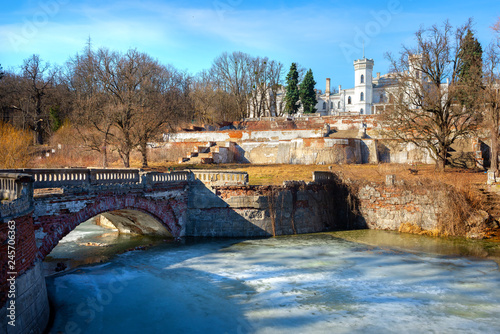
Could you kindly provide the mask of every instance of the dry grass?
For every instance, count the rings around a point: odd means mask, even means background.
[[[410,174],[408,165],[388,164],[368,165],[370,164],[358,165],[293,165],[287,164],[265,165],[243,164],[225,164],[199,165],[167,163],[150,163],[151,170],[165,171],[169,168],[175,168],[176,170],[191,169],[209,169],[232,170],[246,171],[249,175],[249,180],[251,184],[265,185],[281,185],[283,181],[296,180],[312,181],[312,173],[315,171],[329,171],[329,166],[333,172],[341,173],[344,178],[355,180],[374,182],[384,182],[386,175],[391,174],[396,175],[396,179],[411,182],[427,182],[430,180],[449,184],[462,190],[466,190],[476,184],[485,183],[487,177],[485,173],[480,171],[450,168],[443,172],[436,171],[433,165],[421,165],[417,166],[418,172],[416,175]],[[134,163],[135,167],[140,167],[140,162]]]
[[[436,237],[434,236],[438,236],[442,233],[437,229],[431,230],[423,230],[421,227],[416,224],[408,223],[402,223],[399,227],[398,231],[402,233],[407,233],[414,234],[431,236]]]

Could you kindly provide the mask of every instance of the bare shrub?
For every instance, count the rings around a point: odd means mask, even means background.
[[[17,129],[8,124],[0,122],[0,168],[20,168],[28,166],[32,158],[31,151],[32,153],[32,137],[29,132]]]

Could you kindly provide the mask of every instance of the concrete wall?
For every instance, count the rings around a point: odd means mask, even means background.
[[[386,140],[367,138],[340,138],[318,137],[316,138],[299,138],[291,140],[243,141],[230,145],[227,155],[236,162],[263,164],[305,164],[368,163],[399,163],[404,164],[417,162],[432,165],[434,161],[428,151],[417,147],[411,143],[404,143],[391,140]],[[193,150],[194,146],[201,145],[201,142],[170,142],[159,146],[152,150],[153,154],[167,161],[177,161],[179,156],[185,156]],[[462,142],[460,147],[465,148],[472,146]],[[468,153],[464,152],[459,152],[460,156]],[[226,154],[226,150],[221,150],[222,154]],[[220,146],[228,143],[220,142]],[[225,157],[219,161],[225,161]]]
[[[302,129],[323,129],[325,124],[329,124],[332,129],[341,130],[346,130],[354,128],[359,129],[363,123],[366,125],[368,131],[379,128],[380,124],[376,116],[358,115],[353,116],[307,116],[291,118],[285,117],[266,117],[258,119],[248,119],[238,124],[238,129],[249,130],[266,130],[270,129],[277,130]]]
[[[297,139],[289,141],[249,142],[245,142],[240,145],[243,152],[244,161],[246,161],[257,164],[323,164],[346,163],[361,163],[362,159],[361,154],[360,141],[356,139],[313,138],[311,139]]]
[[[433,164],[434,161],[428,151],[413,144],[393,140],[381,139],[378,130],[380,130],[375,118],[365,117],[334,118],[318,117],[312,124],[316,126],[328,124],[334,133],[324,138],[325,129],[267,130],[246,130],[199,132],[184,132],[171,135],[171,142],[160,144],[153,150],[153,154],[166,160],[174,161],[192,151],[193,147],[209,141],[217,142],[221,146],[228,142],[232,142],[233,156],[236,162],[263,164],[323,164],[346,163],[416,163]],[[361,138],[359,129],[366,125],[367,138]],[[260,126],[260,122],[253,122],[247,121],[247,126],[251,128]],[[462,143],[460,148],[468,147],[472,148],[472,144]]]
[[[314,138],[323,137],[322,130],[318,129],[307,129],[303,130],[267,130],[253,131],[249,130],[223,131],[182,132],[176,133],[169,135],[169,141],[174,142],[210,142],[208,141],[216,142],[231,141],[239,143],[245,141],[258,141],[281,140],[290,140],[300,138]]]
[[[359,116],[331,116],[321,117],[315,116],[295,118],[266,118],[246,120],[236,125],[241,130],[223,131],[184,132],[171,135],[170,140],[163,149],[156,149],[157,155],[161,156],[174,155],[170,152],[184,152],[180,155],[169,157],[168,160],[175,161],[189,150],[185,145],[213,141],[220,142],[229,141],[235,143],[240,153],[235,155],[235,161],[265,164],[279,164],[283,163],[298,164],[328,164],[341,162],[338,157],[332,159],[343,151],[344,162],[353,163],[398,163],[402,164],[415,163],[434,164],[435,162],[428,150],[418,147],[414,144],[383,138],[381,125],[376,116]],[[474,139],[464,139],[456,142],[451,148],[449,162],[455,166],[462,167],[475,167],[477,152],[473,147]],[[482,154],[487,167],[487,145],[481,145]],[[335,140],[350,140],[349,147],[335,142]],[[325,129],[332,129],[326,137]],[[367,136],[360,136],[365,129]]]

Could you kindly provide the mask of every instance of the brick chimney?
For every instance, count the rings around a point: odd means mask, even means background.
[[[328,97],[330,94],[330,78],[326,78],[326,86],[325,93]]]

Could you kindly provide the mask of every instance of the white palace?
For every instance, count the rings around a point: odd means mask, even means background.
[[[342,89],[341,85],[338,86],[338,90],[332,90],[330,84],[330,78],[326,78],[326,86],[324,94],[321,90],[317,90],[316,98],[318,102],[316,106],[317,110],[315,114],[319,116],[338,115],[367,115],[380,113],[390,100],[388,92],[395,86],[395,78],[391,74],[381,75],[378,72],[374,78],[372,73],[374,65],[373,59],[362,58],[354,61],[354,79],[355,84],[354,88]],[[285,104],[283,100],[285,95],[285,90],[284,86],[277,96],[277,107],[282,112]],[[267,110],[264,114],[275,116],[277,112]],[[300,107],[297,116],[302,116],[302,107]],[[249,116],[254,117],[252,109]]]
[[[344,114],[361,115],[368,115],[380,112],[379,108],[383,108],[386,104],[388,99],[387,93],[387,89],[394,84],[394,79],[388,74],[382,76],[378,73],[373,77],[373,69],[374,63],[373,59],[362,58],[354,61],[354,70],[355,84],[354,88],[343,89],[339,84],[338,92],[332,93],[330,85],[330,78],[326,78],[326,88],[324,94],[318,94],[317,97],[318,104],[316,105],[317,113],[323,115],[340,115]]]

